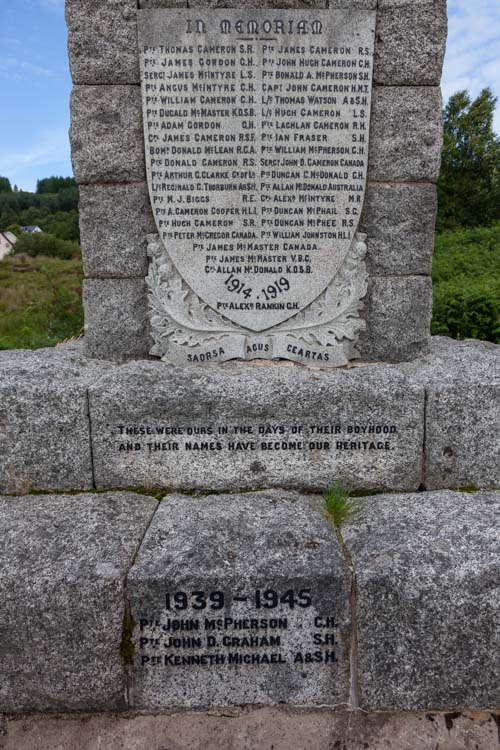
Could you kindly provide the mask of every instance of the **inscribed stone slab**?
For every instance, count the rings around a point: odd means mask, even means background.
[[[321,490],[337,479],[358,488],[416,489],[421,482],[424,406],[424,387],[414,386],[393,367],[378,365],[335,371],[309,371],[296,365],[251,364],[228,364],[203,368],[170,366],[163,363],[130,363],[114,370],[89,389],[96,487],[149,486],[184,489],[221,490],[276,486]]]
[[[201,10],[142,10],[138,14],[147,175],[160,241],[152,247],[149,281],[155,353],[170,362],[183,363],[178,349],[207,352],[213,340],[220,342],[219,361],[244,356],[245,336],[267,336],[271,344],[269,357],[286,357],[289,340],[295,338],[333,354],[323,359],[338,366],[354,356],[353,343],[362,324],[358,314],[366,288],[362,255],[364,238],[356,235],[365,190],[368,149],[375,14],[365,10],[311,10],[308,19],[295,10],[218,10],[204,16]],[[346,277],[346,269],[359,276],[358,282]]]
[[[164,499],[146,535],[127,580],[127,594],[135,623],[131,697],[131,706],[138,709],[278,703],[315,705],[347,702],[349,694],[350,603],[350,573],[333,530],[326,519],[320,501],[281,491],[201,497],[170,495]]]
[[[114,710],[126,708],[125,667],[120,652],[125,605],[123,591],[124,579],[157,504],[154,498],[123,492],[117,493],[74,495],[46,495],[0,498],[0,567],[2,571],[0,578],[0,629],[2,636],[0,643],[0,712],[12,712]]]

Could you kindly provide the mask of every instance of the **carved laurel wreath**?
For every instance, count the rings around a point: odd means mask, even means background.
[[[229,335],[250,335],[249,331],[235,324],[215,311],[198,297],[183,279],[169,258],[158,235],[149,235],[148,240],[148,254],[151,260],[146,281],[149,294],[150,316],[155,344],[150,353],[161,357],[167,352],[170,342],[189,347],[224,338]],[[284,322],[265,331],[260,335],[282,334],[302,341],[310,345],[334,346],[344,339],[354,341],[360,331],[365,328],[365,323],[359,316],[367,289],[368,276],[364,260],[366,252],[365,234],[357,234],[338,273],[324,292],[306,308]]]

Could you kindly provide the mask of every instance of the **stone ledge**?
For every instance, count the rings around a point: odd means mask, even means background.
[[[87,390],[88,386],[102,375],[110,365],[105,362],[87,359],[82,352],[83,341],[35,351],[24,350],[0,351],[0,492],[25,493],[34,490],[73,490],[92,489],[93,482]]]
[[[499,438],[500,432],[500,346],[486,342],[471,340],[459,342],[443,337],[433,337],[431,352],[428,357],[413,363],[402,364],[400,368],[415,383],[421,384],[426,389],[426,437],[424,482],[427,489],[453,488],[470,486],[486,488],[500,488]]]
[[[122,492],[93,495],[45,495],[18,497],[0,497],[0,565],[2,572],[0,579],[0,630],[2,634],[0,645],[0,712],[108,710],[126,708],[125,665],[119,653],[125,612],[124,580],[157,504],[153,498]]]
[[[299,750],[324,750],[328,748],[347,750],[427,750],[434,747],[443,750],[491,750],[497,747],[499,713],[468,711],[449,713],[428,712],[396,713],[370,713],[346,710],[304,709],[288,709],[284,707],[265,707],[252,710],[247,708],[219,711],[185,711],[166,715],[110,714],[54,717],[34,716],[6,719],[3,737],[0,724],[0,750],[47,750],[51,748],[73,748],[77,750],[95,750],[100,745],[108,750],[165,750],[168,746],[179,750]]]
[[[342,527],[343,551],[321,508],[321,498],[278,490],[254,493],[198,497],[167,495],[159,507],[154,499],[125,492],[78,495],[0,497],[0,526],[2,530],[2,601],[0,659],[2,673],[11,675],[0,690],[0,712],[125,710],[129,707],[173,712],[176,706],[212,706],[212,714],[236,703],[257,704],[287,701],[303,705],[307,716],[316,702],[328,706],[357,701],[364,710],[449,710],[448,731],[461,712],[476,708],[493,711],[500,703],[495,656],[499,652],[497,521],[500,508],[500,492],[459,493],[447,491],[381,495],[360,499],[361,515]],[[284,661],[211,665],[163,660],[166,653],[173,659],[198,653],[281,653]],[[347,560],[352,560],[356,577],[354,608],[357,625],[357,648],[351,640],[351,573]],[[278,642],[241,643],[241,637],[277,634],[281,631]],[[296,655],[322,653],[322,659],[297,662]],[[124,658],[134,657],[126,686]],[[269,608],[266,591],[281,593]],[[208,617],[214,627],[188,625]],[[255,616],[261,624],[233,626]],[[237,643],[223,643],[223,635],[236,636]],[[133,615],[126,628],[122,628],[126,611]],[[294,607],[283,592],[294,591]],[[359,683],[350,683],[350,665]],[[207,642],[188,642],[194,636]],[[137,626],[130,639],[130,623]]]
[[[281,362],[256,361],[180,368],[155,361],[138,361],[119,366],[108,361],[88,359],[83,353],[84,341],[36,351],[5,351],[0,353],[0,492],[23,494],[32,490],[64,490],[148,486],[163,488],[229,490],[267,486],[284,486],[318,492],[337,478],[361,490],[411,491],[423,484],[429,489],[467,487],[500,488],[500,474],[496,436],[500,431],[500,347],[493,344],[433,337],[428,356],[399,365],[356,363],[345,369],[327,371]],[[394,425],[395,431],[368,434],[370,441],[389,441],[389,450],[337,448],[336,442],[364,441],[363,432],[348,432],[348,426]],[[111,280],[94,280],[102,299],[100,325],[107,326],[106,308]],[[170,428],[162,435],[119,432],[119,426]],[[121,353],[133,350],[132,327],[124,324]],[[215,448],[185,448],[186,441],[215,443]],[[225,424],[230,426],[233,434],[202,431]],[[280,446],[304,440],[308,449]],[[330,431],[311,432],[310,425],[327,426]],[[426,393],[426,430],[424,467],[424,397]],[[171,430],[180,426],[190,430],[179,436]],[[132,286],[137,280],[121,279],[115,283]],[[149,450],[147,442],[160,442],[159,449]],[[172,441],[179,443],[176,450],[167,448]],[[113,353],[103,348],[100,356]]]
[[[355,522],[342,529],[343,537],[352,557],[357,583],[356,605],[358,629],[357,655],[360,705],[368,710],[402,709],[406,710],[433,709],[491,708],[500,705],[498,673],[500,597],[499,592],[498,520],[500,516],[500,492],[465,493],[439,491],[405,495],[381,495],[362,500],[362,512]]]
[[[182,367],[156,362],[133,362],[115,369],[89,389],[96,487],[142,486],[232,491],[260,487],[287,487],[317,491],[339,479],[359,489],[416,489],[421,484],[424,408],[424,388],[412,385],[396,368],[380,365],[329,371],[312,370],[284,363],[228,363],[221,365]],[[355,431],[360,424],[367,430],[367,435]]]

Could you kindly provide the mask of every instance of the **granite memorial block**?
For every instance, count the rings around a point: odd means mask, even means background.
[[[132,708],[157,710],[179,706],[200,707],[247,704],[334,704],[347,702],[349,697],[351,632],[350,623],[351,574],[338,542],[318,500],[279,490],[245,494],[196,497],[169,495],[163,500],[147,532],[127,580],[127,594],[135,626],[130,695]]]
[[[218,2],[200,2],[191,7],[176,0],[144,0],[137,5],[68,0],[69,47],[75,88],[72,107],[73,169],[82,189],[82,242],[88,290],[94,279],[108,278],[106,317],[100,307],[101,294],[85,294],[89,354],[119,361],[151,354],[177,364],[188,363],[188,353],[207,354],[218,344],[219,359],[248,359],[264,343],[269,358],[288,358],[291,339],[324,356],[322,366],[339,367],[354,358],[400,361],[425,353],[428,345],[427,317],[400,317],[414,275],[429,275],[433,217],[432,184],[437,180],[441,134],[439,80],[446,30],[444,2],[396,0],[341,0],[331,3],[287,3],[287,8],[265,7],[257,0],[239,8],[217,8]],[[119,279],[146,277],[145,297],[150,323],[144,326],[144,304],[137,304],[130,318],[135,344],[125,335],[113,336],[112,327],[120,324],[124,308]],[[408,276],[408,283],[393,289],[396,322],[408,344],[400,347],[392,335],[380,342],[377,327],[385,301],[380,276]],[[381,206],[370,202],[370,192],[383,182],[390,204],[380,225]],[[143,206],[146,169],[151,207]],[[152,213],[159,233],[152,234]],[[310,364],[299,355],[292,359]]]
[[[90,360],[83,354],[83,345],[60,345],[54,349],[6,351],[0,352],[0,492],[24,494],[32,490],[77,490],[90,489],[94,486],[87,390],[89,384],[100,377],[109,366],[104,362]]]
[[[57,744],[162,747],[188,728],[182,747],[244,747],[372,748],[467,750],[488,750],[496,719],[469,713],[498,708],[498,555],[500,346],[430,338],[432,248],[442,133],[439,81],[446,30],[445,0],[330,0],[224,2],[216,0],[66,0],[73,82],[71,140],[75,176],[80,186],[85,318],[85,340],[38,352],[0,352],[0,492],[24,495],[0,497],[0,673],[0,713],[0,748],[37,743],[49,748],[60,725],[51,715],[25,719],[21,741],[16,715],[60,711],[66,724]],[[364,494],[359,515],[335,528],[319,493],[337,481]],[[80,735],[70,740],[68,712],[91,712]],[[123,487],[159,488],[160,503]],[[82,491],[91,494],[37,495],[40,490]]]
[[[500,510],[500,492],[454,492],[442,491],[403,495],[381,495],[363,500],[363,512],[355,522],[344,527],[342,533],[356,572],[357,656],[360,707],[372,710],[400,709],[409,711],[432,708],[453,711],[465,706],[471,709],[498,706],[500,695],[498,679],[500,644],[498,624],[500,613],[500,561],[498,553],[498,521]]]
[[[424,483],[427,489],[471,487],[500,488],[500,346],[487,342],[473,340],[457,341],[443,337],[433,337],[430,355],[419,362],[405,364],[400,367],[416,383],[423,385],[426,391],[426,426]]]
[[[126,705],[126,672],[120,649],[125,611],[124,580],[157,504],[153,498],[122,491],[118,493],[0,497],[0,567],[0,633],[0,712],[122,710]]]
[[[156,361],[123,365],[112,370],[89,388],[89,398],[96,488],[139,486],[167,488],[231,491],[273,486],[321,491],[336,479],[360,489],[416,490],[422,481],[424,422],[424,389],[392,367],[379,365],[334,371],[309,370],[291,365],[250,365],[246,363],[228,363],[222,367],[173,367]]]

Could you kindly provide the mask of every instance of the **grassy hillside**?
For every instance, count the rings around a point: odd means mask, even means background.
[[[433,333],[458,338],[474,337],[500,343],[500,223],[491,227],[449,231],[437,235],[433,268],[434,298]],[[83,274],[79,258],[67,260],[40,256],[32,257],[23,254],[9,257],[0,262],[0,349],[49,347],[60,341],[80,335],[83,325],[83,313],[81,303],[81,283]]]
[[[81,301],[81,285],[83,274],[80,260],[63,260],[54,258],[18,256],[14,255],[0,261],[0,349],[21,348],[37,348],[54,345],[63,340],[79,335],[83,326],[83,311]]]

